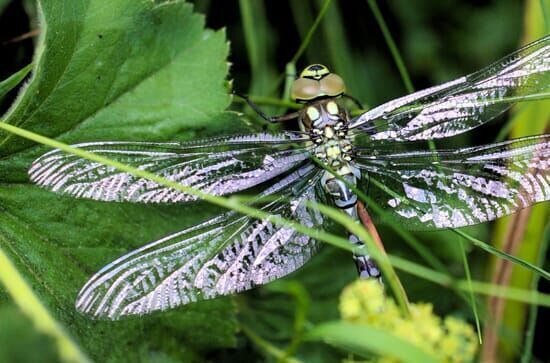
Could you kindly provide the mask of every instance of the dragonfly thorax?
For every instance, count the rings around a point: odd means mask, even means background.
[[[307,105],[304,109],[301,121],[305,130],[309,131],[309,135],[312,141],[315,145],[313,152],[315,157],[332,168],[336,170],[348,164],[352,159],[352,143],[348,135],[348,115],[346,110],[338,105],[334,100],[331,99]]]

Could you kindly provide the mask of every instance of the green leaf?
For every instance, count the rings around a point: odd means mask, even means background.
[[[35,68],[30,82],[3,118],[8,123],[70,143],[94,140],[187,140],[230,131],[236,133],[246,128],[233,114],[223,112],[230,100],[223,83],[229,68],[227,62],[228,45],[223,31],[205,30],[203,18],[193,13],[191,6],[180,1],[137,2],[132,0],[100,1],[69,0],[41,2],[43,28],[34,59]],[[0,130],[0,247],[15,264],[21,274],[53,315],[91,358],[100,361],[200,361],[198,352],[234,346],[237,326],[234,304],[227,298],[190,305],[173,312],[120,322],[92,321],[76,313],[74,303],[77,292],[90,275],[115,258],[132,249],[198,222],[213,212],[213,208],[200,203],[190,206],[157,206],[103,203],[61,197],[29,184],[26,172],[32,160],[48,149]]]
[[[370,357],[374,354],[389,357],[395,358],[404,363],[411,362],[437,363],[438,359],[419,348],[409,342],[387,332],[364,325],[359,325],[341,321],[334,321],[317,326],[309,332],[308,337],[313,340],[322,340],[327,343],[347,350],[363,357]]]
[[[32,68],[32,64],[29,64],[6,79],[0,82],[0,101],[2,101],[6,94],[17,86],[28,74]]]
[[[33,326],[31,322],[17,309],[9,304],[0,308],[0,320],[2,323],[2,329],[0,329],[0,361],[5,362],[25,362],[29,363],[52,362],[59,362],[60,360],[52,338],[47,335],[39,333]],[[4,344],[4,342],[9,342],[13,344]]]

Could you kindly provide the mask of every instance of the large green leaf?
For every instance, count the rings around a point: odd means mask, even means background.
[[[92,0],[42,1],[42,34],[36,50],[31,80],[2,121],[71,143],[92,140],[189,140],[231,130],[238,133],[245,126],[231,114],[223,113],[230,99],[223,85],[228,68],[226,60],[228,49],[224,33],[205,30],[202,17],[193,13],[191,6],[180,1]],[[26,171],[32,160],[48,149],[0,131],[0,249],[6,253],[41,300],[87,354],[101,361],[137,361],[200,360],[200,352],[217,348],[234,346],[237,326],[234,306],[229,298],[189,305],[174,312],[118,322],[92,321],[74,311],[74,300],[79,289],[89,276],[106,263],[131,249],[197,222],[213,211],[203,203],[190,206],[156,206],[102,203],[60,197],[29,184]]]
[[[21,312],[12,306],[7,305],[0,308],[0,321],[2,321],[2,329],[0,329],[0,342],[9,342],[13,344],[0,344],[0,361],[5,362],[24,362],[31,363],[50,362],[54,363],[59,361],[56,349],[52,338],[33,329],[32,322],[27,319]]]

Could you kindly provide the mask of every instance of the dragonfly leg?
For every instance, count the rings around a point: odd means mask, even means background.
[[[380,270],[374,261],[368,253],[366,246],[358,237],[354,235],[350,235],[349,240],[356,248],[354,249],[353,258],[355,262],[358,273],[360,278],[364,279],[373,278],[380,278],[381,274]]]
[[[251,101],[249,97],[238,93],[233,90],[233,94],[241,98],[261,117],[265,120],[273,123],[294,120],[299,117],[299,112],[294,112],[287,114],[279,116],[268,116],[252,101]]]

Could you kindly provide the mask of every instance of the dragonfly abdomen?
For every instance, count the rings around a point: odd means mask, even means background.
[[[358,212],[357,213],[358,201],[357,195],[353,190],[356,184],[357,177],[350,171],[350,173],[337,177],[331,174],[327,171],[323,177],[322,182],[325,189],[331,196],[334,202],[335,206],[344,211],[359,223]],[[369,255],[365,244],[359,237],[353,234],[349,234],[349,241],[354,247],[353,256],[359,276],[362,278],[379,278],[381,274],[375,262]]]

